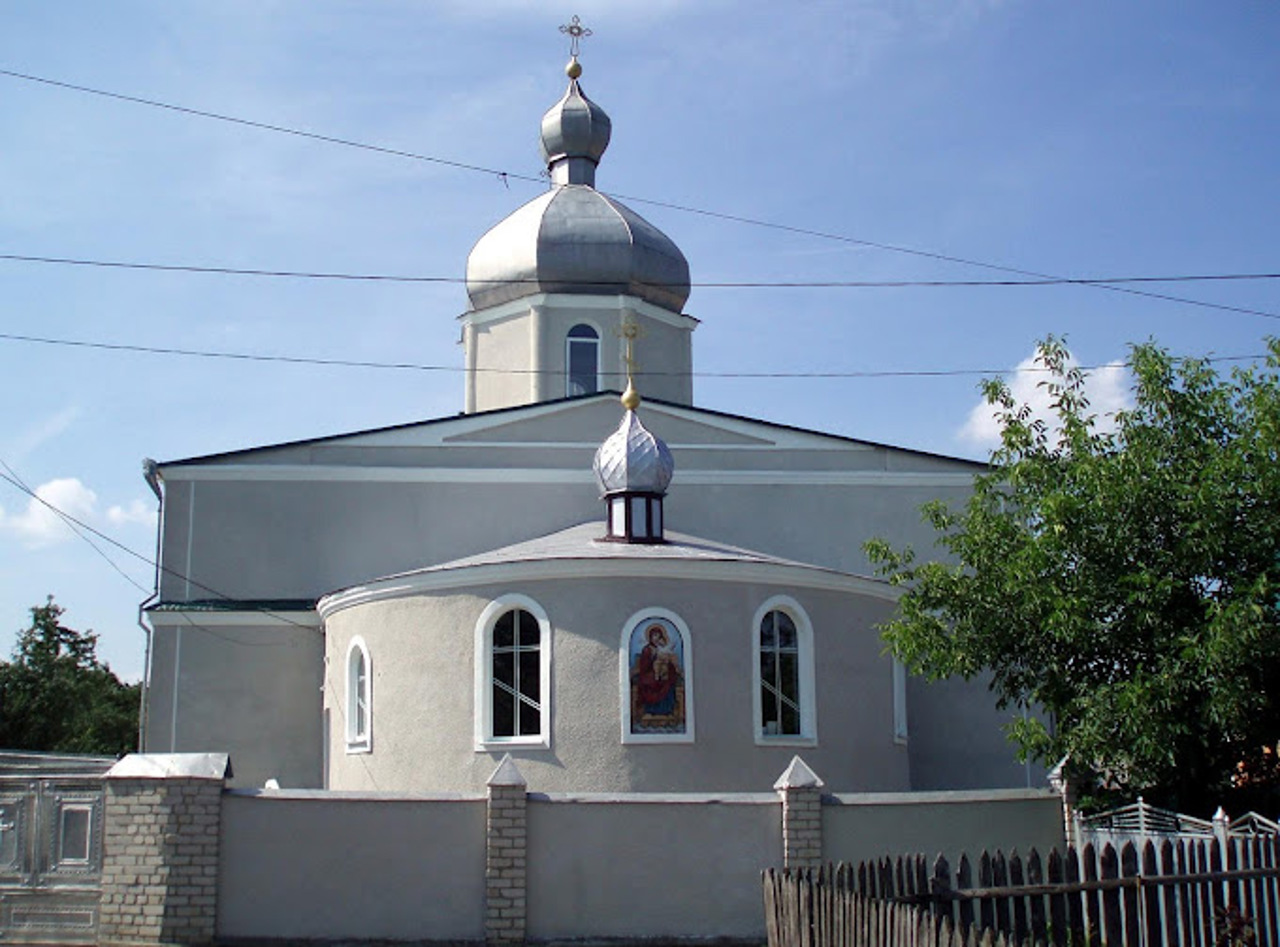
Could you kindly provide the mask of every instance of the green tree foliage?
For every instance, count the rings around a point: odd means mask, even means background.
[[[937,502],[922,509],[952,561],[922,561],[877,539],[866,547],[882,574],[905,590],[898,616],[882,629],[890,649],[914,671],[935,678],[987,675],[1002,708],[1039,708],[1030,718],[1015,717],[1008,730],[1021,755],[1052,764],[1067,755],[1069,770],[1096,803],[1134,795],[1195,811],[1265,802],[1271,812],[1280,801],[1277,743],[1280,738],[1280,563],[1280,343],[1270,339],[1267,364],[1222,375],[1203,360],[1177,359],[1150,342],[1131,348],[1135,406],[1118,414],[1113,430],[1103,430],[1089,412],[1082,378],[1061,342],[1051,338],[1038,347],[1056,423],[1048,426],[1015,401],[1003,381],[985,382],[985,395],[1001,417],[1002,442],[966,504],[956,509]]]
[[[120,755],[136,748],[140,686],[123,684],[96,656],[96,634],[74,631],[59,622],[64,611],[50,596],[44,605],[31,608],[32,625],[20,632],[11,662],[0,664],[0,748],[25,750]]]

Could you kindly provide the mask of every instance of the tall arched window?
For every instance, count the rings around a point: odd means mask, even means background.
[[[763,604],[755,615],[753,631],[753,689],[754,729],[757,744],[811,745],[816,743],[816,733],[812,629],[807,614],[795,600],[785,596],[775,596]]]
[[[506,595],[490,603],[481,615],[476,627],[476,692],[478,700],[476,723],[477,749],[506,744],[550,745],[550,625],[545,613],[537,603],[522,595]]]
[[[585,324],[578,324],[569,330],[566,341],[566,396],[572,396],[596,393],[599,389],[599,360],[600,348],[599,335],[593,327]]]
[[[362,639],[357,636],[349,644],[347,657],[346,694],[345,710],[346,722],[346,748],[348,753],[371,752],[371,689],[370,684],[371,666],[368,649]]]

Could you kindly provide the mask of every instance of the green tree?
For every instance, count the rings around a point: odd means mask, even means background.
[[[1221,375],[1202,359],[1176,359],[1151,342],[1130,349],[1135,402],[1105,431],[1090,413],[1082,376],[1060,341],[1050,338],[1038,348],[1056,424],[1046,424],[1014,400],[1003,381],[984,382],[984,393],[1001,420],[1002,440],[963,507],[932,503],[922,510],[951,561],[924,561],[875,539],[866,548],[883,575],[905,589],[898,615],[881,629],[891,650],[915,672],[935,678],[986,675],[1001,707],[1039,710],[1014,717],[1007,729],[1021,756],[1052,764],[1067,756],[1068,770],[1096,804],[1135,795],[1196,811],[1279,800],[1276,760],[1280,735],[1280,564],[1280,343],[1269,339],[1266,364]]]
[[[123,684],[96,656],[97,636],[91,632],[76,632],[60,623],[64,611],[50,596],[44,605],[31,608],[32,626],[20,631],[12,661],[0,664],[0,747],[11,749],[120,755],[136,748],[140,686]]]

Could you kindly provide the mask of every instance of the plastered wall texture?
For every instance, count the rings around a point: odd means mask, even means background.
[[[100,943],[107,944],[211,943],[215,934],[222,781],[196,778],[142,779],[107,779],[105,811],[104,859],[100,916]]]

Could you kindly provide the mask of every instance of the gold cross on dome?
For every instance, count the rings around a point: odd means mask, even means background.
[[[560,26],[559,30],[570,37],[570,56],[576,58],[579,52],[580,40],[584,37],[592,36],[592,30],[582,25],[579,16],[575,14],[569,23]]]
[[[634,348],[635,342],[644,336],[644,332],[640,325],[632,319],[624,317],[617,331],[619,336],[625,340],[625,353],[623,359],[626,366],[629,381],[635,372],[638,364],[634,357]]]

